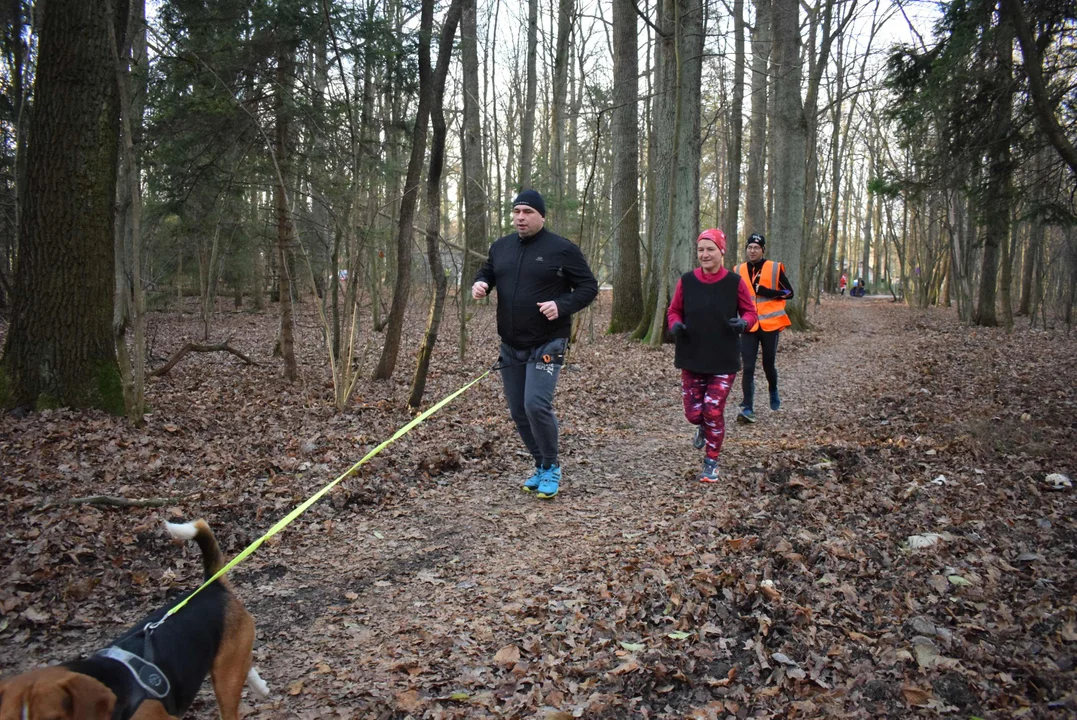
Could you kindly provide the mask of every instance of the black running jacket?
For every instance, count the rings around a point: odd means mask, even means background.
[[[598,284],[579,247],[570,241],[543,228],[534,236],[522,240],[516,232],[500,238],[491,245],[486,261],[477,272],[473,282],[482,281],[489,285],[489,290],[497,289],[497,330],[503,342],[518,349],[532,348],[556,338],[569,338],[571,325],[571,315],[583,309],[594,300],[598,292]],[[558,318],[551,321],[539,312],[538,303],[551,300],[557,302]]]

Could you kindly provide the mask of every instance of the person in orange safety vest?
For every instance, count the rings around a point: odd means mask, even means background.
[[[756,419],[754,412],[754,375],[757,356],[761,347],[764,372],[768,382],[771,411],[778,411],[781,405],[776,364],[778,337],[781,330],[791,324],[785,309],[786,301],[793,299],[793,289],[787,277],[782,263],[765,259],[765,237],[758,233],[754,233],[749,236],[746,246],[747,262],[740,264],[736,270],[746,282],[756,303],[758,322],[741,336],[742,370],[742,394],[741,411],[737,418],[738,422],[754,423]]]

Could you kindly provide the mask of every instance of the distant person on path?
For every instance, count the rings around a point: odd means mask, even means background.
[[[866,290],[862,279],[858,278],[854,282],[852,289],[850,291],[850,295],[853,297],[864,297]]]
[[[758,319],[741,338],[741,346],[743,365],[741,411],[737,418],[738,422],[753,423],[757,420],[754,413],[754,376],[757,357],[761,347],[764,372],[768,382],[771,411],[778,411],[781,405],[776,364],[777,345],[780,331],[791,324],[785,309],[786,301],[793,299],[793,289],[780,262],[765,259],[765,238],[762,234],[754,233],[749,236],[746,247],[748,261],[739,265],[737,271],[747,284],[752,294]]]
[[[843,297],[846,291],[847,283],[847,276],[843,273],[840,278],[839,283],[840,293]]]
[[[718,461],[724,437],[724,407],[740,364],[740,334],[756,322],[755,305],[750,290],[739,276],[726,270],[722,264],[726,247],[725,234],[719,229],[707,229],[696,239],[696,250],[699,267],[679,278],[667,315],[668,326],[676,339],[675,366],[681,370],[682,394],[685,416],[689,423],[697,426],[694,444],[697,449],[706,448],[702,471],[698,478],[700,482],[714,483],[719,480]]]
[[[551,498],[558,494],[562,473],[558,452],[558,422],[553,410],[553,397],[570,336],[571,315],[587,307],[598,295],[598,284],[578,246],[544,228],[546,210],[543,197],[534,189],[520,191],[513,204],[512,219],[515,232],[500,238],[491,245],[487,259],[476,274],[472,289],[472,298],[481,299],[497,287],[497,331],[501,339],[499,364],[509,411],[520,436],[534,460],[535,468],[521,488],[542,498]]]

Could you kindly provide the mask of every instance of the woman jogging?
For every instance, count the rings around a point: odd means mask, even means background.
[[[676,339],[675,367],[681,369],[684,410],[687,422],[698,426],[694,443],[697,448],[706,448],[703,469],[698,478],[700,482],[715,483],[719,480],[718,461],[724,437],[724,409],[726,400],[740,366],[740,334],[757,322],[755,306],[750,290],[740,276],[726,270],[722,264],[726,246],[725,234],[719,229],[709,229],[698,235],[696,246],[699,267],[679,278],[667,315],[668,326]]]

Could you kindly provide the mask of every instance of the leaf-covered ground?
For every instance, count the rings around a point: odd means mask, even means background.
[[[916,311],[881,300],[842,298],[816,308],[812,332],[782,335],[779,359],[784,407],[750,426],[732,424],[739,387],[731,397],[720,485],[695,483],[701,456],[683,419],[672,353],[601,334],[603,307],[598,307],[594,335],[576,344],[558,391],[565,475],[561,497],[543,502],[518,491],[528,463],[504,409],[499,379],[489,378],[392,446],[232,573],[234,585],[259,624],[254,660],[274,692],[268,702],[247,696],[247,718],[416,718],[1073,717],[1077,710],[1077,530],[1074,489],[1050,490],[1048,474],[1077,475],[1077,340],[1060,333],[967,329],[948,310]],[[276,321],[271,315],[233,314],[220,317],[213,333],[263,364],[255,368],[223,353],[191,355],[148,389],[152,413],[141,431],[103,415],[58,411],[0,418],[0,462],[4,501],[0,568],[0,676],[95,650],[147,611],[197,586],[201,570],[197,550],[167,543],[160,526],[164,519],[206,517],[231,555],[409,419],[403,405],[422,318],[415,312],[396,380],[362,383],[352,408],[335,414],[316,321],[306,306],[300,325],[302,383],[285,385],[270,354]],[[479,308],[467,359],[459,361],[451,328],[442,333],[426,395],[433,402],[479,374],[495,360],[492,310]],[[200,331],[193,316],[154,315],[154,365]],[[162,507],[108,508],[63,501],[92,494],[169,499]],[[190,716],[217,717],[207,689]]]

